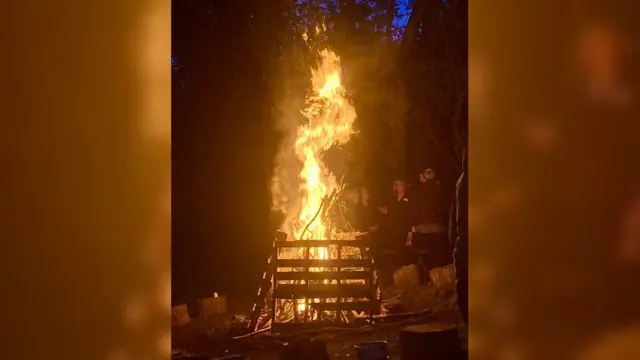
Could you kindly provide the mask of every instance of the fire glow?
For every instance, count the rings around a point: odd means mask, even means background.
[[[293,223],[293,236],[300,240],[307,239],[322,240],[330,238],[328,222],[324,217],[315,215],[322,206],[323,200],[327,199],[331,192],[338,189],[339,185],[333,173],[327,168],[322,159],[323,153],[333,147],[346,144],[354,133],[353,126],[356,116],[355,109],[346,98],[346,92],[341,81],[340,58],[333,52],[326,49],[320,52],[321,60],[319,68],[311,70],[312,93],[307,99],[307,107],[301,111],[307,122],[299,127],[294,147],[294,151],[298,160],[303,164],[302,169],[299,174],[300,209]],[[326,259],[326,250],[319,249],[316,258]]]
[[[280,159],[290,159],[294,157],[297,163],[281,161],[276,164],[276,176],[272,185],[272,194],[275,207],[283,203],[288,203],[286,217],[283,229],[288,235],[288,240],[326,240],[340,238],[354,239],[353,234],[342,234],[337,232],[332,225],[326,210],[335,194],[341,190],[341,184],[323,161],[323,154],[331,148],[341,146],[347,143],[355,132],[353,127],[356,117],[355,107],[348,101],[346,91],[343,85],[340,59],[332,50],[324,49],[318,53],[320,60],[317,68],[310,68],[311,88],[305,102],[305,107],[301,110],[302,120],[295,132],[295,141],[282,147]],[[307,255],[301,249],[288,253],[280,253],[280,258],[328,260],[338,258],[337,249],[322,247],[309,247]],[[277,314],[290,319],[292,310],[307,314],[310,310],[310,304],[326,301],[319,299],[296,299],[291,305],[279,304]],[[324,286],[334,284],[339,280],[309,281],[309,286]],[[306,269],[311,272],[337,271],[337,268],[320,267]],[[279,175],[292,172],[295,165],[297,173],[295,183],[288,177]],[[326,302],[354,301],[354,299],[327,298]],[[282,268],[277,271],[306,271],[298,268]],[[361,253],[355,248],[354,257],[359,257]],[[308,314],[313,319],[317,319],[319,314]],[[288,196],[283,196],[283,189],[289,190]],[[297,189],[293,195],[291,189]],[[282,283],[290,283],[284,279]]]

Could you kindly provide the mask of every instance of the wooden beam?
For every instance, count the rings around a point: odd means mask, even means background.
[[[308,272],[304,271],[296,272],[277,272],[275,275],[275,280],[309,280],[313,281],[332,280],[345,280],[352,279],[369,280],[372,276],[371,272],[368,270],[366,271],[341,271],[331,272],[327,271],[323,272]]]
[[[307,259],[279,259],[274,261],[277,268],[298,268],[321,267],[325,268],[340,267],[361,267],[368,268],[372,266],[372,262],[371,259]]]
[[[381,304],[379,301],[358,301],[356,302],[351,302],[329,303],[311,303],[309,306],[314,309],[322,311],[339,311],[346,310],[365,311],[369,311],[377,308],[379,312]]]
[[[346,297],[365,298],[371,298],[371,289],[369,284],[344,284],[338,285],[334,284],[330,285],[310,285],[308,288],[306,284],[277,284],[274,293],[276,298],[285,299],[322,298],[342,298]]]
[[[290,248],[313,247],[327,247],[333,245],[340,245],[344,247],[366,247],[370,246],[370,241],[363,239],[357,240],[307,240],[285,241],[280,241],[275,243],[276,248]]]

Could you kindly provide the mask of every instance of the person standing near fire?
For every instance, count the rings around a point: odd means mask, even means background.
[[[411,231],[412,226],[411,215],[412,212],[410,199],[407,194],[408,186],[406,180],[395,180],[393,184],[393,196],[387,203],[379,209],[385,221],[387,247],[398,255],[402,257],[406,250],[404,246],[406,243],[408,235]]]
[[[421,257],[420,262],[427,270],[444,266],[452,262],[451,255],[451,251],[444,229],[444,213],[442,210],[442,197],[440,185],[433,170],[429,168],[423,171],[420,175],[420,182],[415,189],[415,196],[412,208],[412,228],[407,240],[407,245],[412,247],[416,252],[425,254]]]
[[[408,252],[405,243],[407,235],[411,228],[409,199],[407,195],[407,183],[403,180],[396,180],[393,184],[393,191],[391,197],[378,208],[378,212],[377,231],[374,232],[374,242],[372,248],[376,265],[380,275],[380,280],[383,285],[393,284],[393,272],[399,267],[406,263]]]

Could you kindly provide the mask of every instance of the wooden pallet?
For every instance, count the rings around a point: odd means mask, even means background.
[[[272,290],[274,279],[273,269],[274,271],[273,262],[275,252],[268,258],[266,269],[267,269],[263,274],[253,307],[248,330],[249,332],[253,332],[257,330],[259,318],[263,311],[269,295]],[[286,233],[278,230],[273,242],[273,248],[275,249],[277,243],[285,241],[287,237]]]
[[[322,311],[365,311],[369,317],[380,312],[380,302],[377,292],[377,283],[374,276],[373,263],[369,248],[369,241],[366,236],[355,240],[325,240],[275,241],[271,258],[271,269],[267,272],[272,275],[272,295],[270,301],[272,325],[272,331],[277,332],[297,331],[325,326],[349,327],[354,324],[342,321],[342,316],[338,316],[338,323],[333,322],[329,324],[311,319],[311,310]],[[278,322],[276,314],[278,300],[304,300],[304,310],[301,315],[295,310],[295,319],[286,323]],[[330,248],[335,248],[338,257],[330,259],[310,259],[311,248]],[[294,249],[305,256],[301,259],[284,259],[280,257],[281,250],[287,248]],[[362,259],[343,258],[344,248],[359,248]],[[333,271],[310,271],[310,268],[329,268]],[[359,280],[359,283],[346,283],[346,280]],[[348,298],[355,298],[355,301],[344,301]],[[328,279],[330,284],[320,283]],[[319,301],[309,302],[311,298]],[[336,303],[329,300],[336,299]],[[280,283],[285,280],[289,283]]]

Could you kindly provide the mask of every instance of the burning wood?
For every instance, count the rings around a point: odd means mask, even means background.
[[[275,241],[269,269],[263,277],[265,281],[259,295],[263,297],[254,305],[254,312],[260,310],[262,302],[270,297],[270,315],[262,315],[262,326],[290,323],[310,324],[314,322],[337,323],[353,323],[354,319],[371,313],[377,299],[376,285],[372,269],[372,261],[368,253],[368,241],[364,238],[357,238],[356,233],[340,233],[331,220],[330,214],[345,187],[341,178],[340,183],[323,161],[323,154],[332,147],[346,144],[355,132],[353,125],[356,118],[355,109],[348,99],[342,83],[340,59],[333,51],[326,49],[318,53],[321,60],[318,67],[310,71],[312,88],[306,100],[306,106],[301,112],[306,121],[294,129],[289,129],[290,141],[283,143],[279,156],[272,188],[274,207],[285,211],[287,217],[284,227],[290,241]],[[259,329],[260,319],[251,323]],[[287,159],[296,159],[295,163],[286,163]]]
[[[294,329],[317,326],[336,325],[354,325],[358,319],[379,312],[380,307],[379,294],[373,272],[371,259],[368,253],[369,244],[366,237],[355,238],[351,235],[351,239],[280,241],[274,241],[274,252],[269,262],[270,268],[262,277],[269,280],[268,284],[258,292],[264,296],[259,302],[269,300],[266,307],[256,302],[250,330],[254,331],[269,326],[279,329],[286,327]]]
[[[274,208],[284,211],[287,216],[284,227],[290,238],[299,240],[312,239],[331,239],[335,234],[326,215],[328,211],[335,204],[344,185],[338,182],[333,174],[323,161],[323,154],[332,147],[346,144],[355,132],[353,127],[356,117],[355,109],[347,98],[341,79],[341,70],[340,59],[333,51],[326,49],[317,53],[321,59],[318,67],[310,71],[312,88],[306,100],[306,106],[301,112],[306,121],[297,127],[288,129],[289,140],[283,143],[279,154],[271,191],[273,196]],[[293,158],[293,162],[286,161]]]

